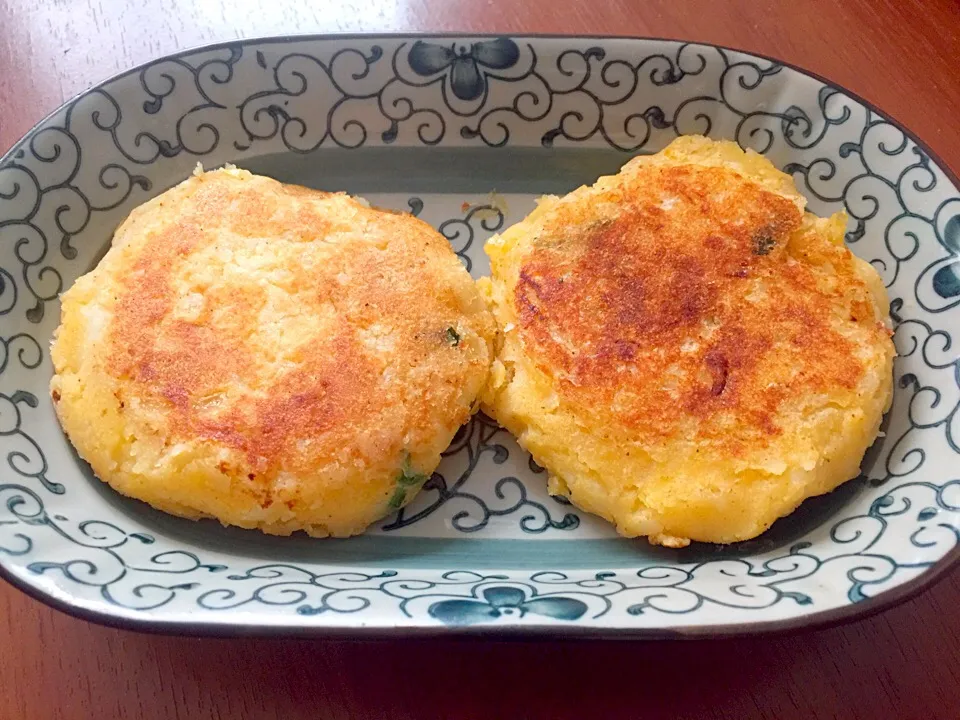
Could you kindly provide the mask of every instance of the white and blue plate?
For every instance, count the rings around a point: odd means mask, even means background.
[[[906,598],[945,574],[960,558],[960,197],[957,180],[909,132],[851,93],[776,61],[718,47],[660,40],[532,37],[284,37],[233,42],[167,57],[116,77],[78,96],[46,118],[0,160],[0,575],[29,594],[70,613],[112,625],[172,632],[360,635],[489,633],[570,636],[666,636],[746,633],[836,622],[879,610]],[[481,245],[490,234],[521,219],[543,193],[562,193],[614,171],[634,153],[657,151],[678,135],[694,133],[726,138],[765,153],[795,179],[817,214],[848,209],[848,245],[877,268],[888,287],[896,331],[895,398],[881,437],[867,455],[861,477],[804,506],[758,539],[732,546],[696,545],[677,551],[617,537],[609,526],[546,494],[544,472],[493,422],[478,415],[458,435],[416,502],[356,539],[276,538],[168,516],[110,491],[78,458],[58,426],[48,394],[50,337],[59,320],[58,295],[102,256],[115,228],[133,208],[184,179],[200,161],[208,169],[229,162],[287,181],[362,195],[376,204],[411,211],[436,226],[475,276],[489,271]]]

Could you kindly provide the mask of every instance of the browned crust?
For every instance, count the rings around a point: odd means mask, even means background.
[[[722,167],[640,166],[621,174],[619,181],[592,195],[588,202],[561,202],[548,214],[520,271],[514,294],[522,341],[541,370],[556,377],[558,392],[585,406],[593,407],[651,439],[680,437],[708,441],[721,452],[739,455],[747,443],[756,448],[784,431],[776,417],[785,400],[838,389],[854,389],[866,370],[850,340],[837,330],[836,320],[861,324],[878,335],[886,332],[869,307],[869,295],[843,248],[832,248],[833,255],[812,260],[831,263],[839,281],[829,288],[812,269],[811,258],[794,259],[789,246],[801,227],[802,213],[796,204]],[[833,318],[838,306],[855,308],[849,318]],[[844,294],[851,303],[836,302]]]
[[[175,200],[170,221],[153,230],[128,257],[115,299],[105,355],[107,371],[123,383],[124,391],[164,413],[166,441],[207,440],[239,451],[247,458],[244,468],[220,468],[226,474],[242,473],[262,485],[264,508],[272,503],[270,480],[279,472],[308,473],[332,459],[362,465],[353,438],[370,426],[385,437],[371,462],[404,457],[404,436],[413,444],[436,432],[435,415],[446,416],[451,434],[470,412],[457,404],[464,372],[483,373],[488,358],[470,355],[467,346],[454,347],[443,341],[443,330],[463,319],[461,302],[450,281],[451,267],[459,267],[445,240],[426,224],[408,215],[375,211],[339,195],[337,212],[323,204],[336,196],[256,177],[243,183],[233,178],[207,175],[193,193]],[[304,263],[312,251],[311,244],[326,242],[335,231],[351,232],[350,246],[328,266],[312,262],[308,270],[295,260],[287,265],[304,312],[333,314],[335,324],[324,336],[306,338],[291,358],[295,368],[265,373],[263,351],[249,344],[267,293],[257,281],[206,290],[204,310],[198,318],[187,321],[173,316],[179,296],[173,282],[188,257],[225,241],[222,229],[242,236],[304,242]],[[359,334],[376,321],[401,330],[391,361],[365,347]],[[413,368],[428,386],[408,388],[402,375],[391,383],[380,376],[389,361],[399,373]],[[225,403],[221,397],[230,387],[254,387],[243,402]],[[346,285],[336,277],[345,270],[355,279]],[[488,335],[492,330],[481,322],[476,330]],[[447,266],[430,267],[438,259]],[[210,308],[219,310],[215,323]]]

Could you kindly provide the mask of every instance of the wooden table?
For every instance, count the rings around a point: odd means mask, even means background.
[[[103,628],[59,614],[6,586],[0,587],[0,719],[83,718],[452,718],[613,717],[718,718],[960,718],[960,575],[954,574],[920,597],[882,615],[836,629],[782,637],[738,640],[640,643],[342,642],[271,640],[214,640],[149,636]],[[552,0],[221,0],[0,0],[0,153],[64,99],[115,72],[180,48],[235,37],[303,32],[470,31],[657,35],[718,43],[777,56],[828,77],[876,103],[927,141],[954,171],[960,171],[960,7],[955,0],[818,0],[814,2],[643,0],[575,2]]]

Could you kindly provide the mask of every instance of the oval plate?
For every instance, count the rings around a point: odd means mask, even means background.
[[[778,62],[719,47],[635,38],[290,37],[243,41],[191,51],[150,63],[86,91],[44,120],[0,161],[0,575],[52,606],[100,622],[140,629],[197,633],[468,633],[627,636],[725,635],[831,623],[888,607],[942,576],[960,556],[960,366],[953,337],[960,327],[960,200],[956,181],[910,133],[852,94]],[[540,194],[565,192],[619,167],[632,153],[657,151],[679,134],[705,133],[759,150],[792,175],[819,215],[846,207],[851,219],[846,242],[879,270],[890,291],[898,352],[895,399],[881,438],[865,458],[862,477],[804,506],[756,540],[729,547],[698,545],[674,551],[616,537],[608,525],[546,495],[543,471],[494,424],[480,415],[461,431],[417,501],[357,539],[277,538],[173,518],[111,492],[75,455],[56,422],[47,391],[51,370],[47,348],[59,315],[58,294],[101,257],[116,226],[131,209],[182,180],[200,162],[211,168],[230,161],[285,181],[361,194],[376,204],[414,212],[438,227],[475,276],[488,272],[481,245],[490,234],[522,218]]]

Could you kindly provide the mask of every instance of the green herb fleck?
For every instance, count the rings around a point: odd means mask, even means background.
[[[409,487],[421,485],[428,479],[428,476],[413,469],[411,465],[411,459],[409,453],[405,453],[400,473],[397,478],[397,483],[402,487]]]
[[[428,476],[413,469],[411,463],[411,458],[409,453],[405,453],[400,472],[396,478],[397,486],[393,494],[388,502],[388,507],[394,510],[398,509],[403,506],[407,499],[408,487],[415,492],[428,478]]]
[[[388,507],[392,509],[398,509],[403,505],[406,498],[406,490],[402,487],[397,487],[394,493],[388,503]]]
[[[453,327],[448,327],[445,332],[445,338],[448,343],[453,346],[458,346],[460,340],[460,336]]]

